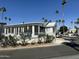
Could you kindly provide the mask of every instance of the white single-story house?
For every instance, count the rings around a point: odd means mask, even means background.
[[[48,22],[50,23],[46,22],[47,23],[41,22],[29,22],[31,23],[22,24],[10,25],[4,24],[6,25],[0,25],[3,27],[0,28],[0,32],[1,32],[5,35],[13,34],[18,35],[23,32],[23,33],[27,33],[27,32],[31,34],[31,37],[38,37],[38,34],[41,33],[45,33],[46,34],[55,36],[56,30],[56,23],[54,22]]]
[[[25,35],[27,35],[27,38],[25,38],[25,42],[30,43],[36,43],[40,40],[42,41],[40,42],[45,42],[46,38],[45,40],[45,37],[41,36],[43,37],[39,38],[40,34],[49,35],[53,37],[54,35],[55,37],[56,31],[56,23],[54,22],[29,22],[31,23],[18,24],[12,25],[8,25],[5,23],[0,23],[0,34],[2,34],[8,37],[10,36],[8,35],[14,36],[12,37],[17,38],[17,44],[20,44],[18,43],[22,44],[22,40],[23,41],[20,35],[22,35],[22,33]],[[30,39],[29,36],[28,35],[30,35]]]

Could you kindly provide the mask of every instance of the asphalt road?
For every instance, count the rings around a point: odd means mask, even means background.
[[[60,46],[55,46],[47,47],[39,48],[27,49],[23,49],[10,51],[0,51],[0,59],[45,59],[49,58],[47,59],[52,58],[58,57],[67,56],[71,55],[69,56],[74,55],[75,55],[79,54],[79,51],[77,51],[74,49],[68,46],[62,45]]]
[[[66,56],[59,57],[51,58],[45,58],[48,59],[79,59],[79,53],[78,55],[74,55]]]

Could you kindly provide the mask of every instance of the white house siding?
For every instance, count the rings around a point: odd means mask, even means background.
[[[51,35],[55,34],[53,32],[53,27],[49,27],[51,28],[45,28],[45,30],[46,34]]]
[[[52,23],[48,23],[46,26],[45,30],[46,34],[55,36],[56,32],[56,23],[54,22],[50,22]]]
[[[9,26],[5,26],[4,29],[4,33],[7,34],[9,33],[9,27],[10,29],[10,33],[18,35],[19,34],[22,32],[26,32],[24,33],[28,32],[26,31],[31,32],[32,37],[38,37],[38,34],[42,32],[43,32],[49,35],[55,35],[56,29],[55,25],[57,25],[53,22],[49,23],[48,23],[46,27],[44,26],[38,25],[40,24],[35,25],[31,25],[30,24],[28,25],[24,25],[24,27],[22,23],[22,26],[18,25],[12,26],[14,25]],[[30,29],[27,28],[28,26],[29,28]],[[37,27],[37,28],[36,29],[36,27]]]
[[[6,34],[6,30],[7,31],[5,27],[4,29],[4,34]]]

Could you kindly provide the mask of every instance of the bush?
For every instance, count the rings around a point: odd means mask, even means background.
[[[13,36],[9,35],[9,40],[10,46],[17,46],[17,42],[16,44],[17,41]]]
[[[47,40],[45,39],[46,35],[45,33],[41,33],[39,34],[38,35],[38,41],[39,39],[38,43],[41,44],[42,42],[43,44],[42,39]]]
[[[46,38],[45,44],[46,43],[51,43],[54,38],[54,36],[47,35]]]
[[[5,36],[4,35],[0,35],[0,39],[1,47],[7,47],[7,40]]]
[[[24,44],[24,46],[28,44],[28,43],[25,42],[26,39],[30,39],[29,40],[31,39],[31,34],[30,33],[24,34],[26,33],[22,33],[20,34],[22,41],[23,39],[22,43],[22,47]]]
[[[41,44],[42,43],[40,39],[38,42],[38,44]]]

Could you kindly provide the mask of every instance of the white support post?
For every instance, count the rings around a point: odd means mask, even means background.
[[[35,30],[33,25],[32,27],[32,36],[33,38],[35,33],[34,30]]]
[[[6,34],[6,28],[4,28],[4,34]]]
[[[22,31],[24,34],[24,28],[23,26]]]
[[[22,32],[22,27],[20,27],[21,31],[19,32]]]

